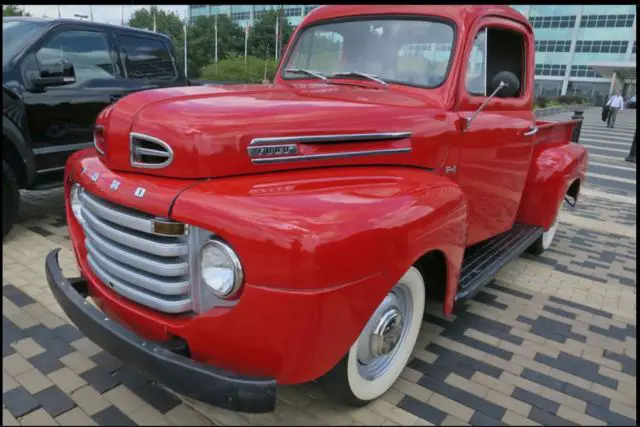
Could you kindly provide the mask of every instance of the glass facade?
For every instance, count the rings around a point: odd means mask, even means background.
[[[300,23],[303,17],[319,5],[189,5],[189,16],[192,21],[198,16],[204,16],[220,14],[225,14],[231,17],[232,20],[244,28],[249,24],[258,19],[265,13],[270,10],[276,10],[282,8],[285,16],[291,25],[296,26]]]
[[[536,81],[535,86],[536,94],[548,97],[562,95],[583,95],[598,103],[603,102],[613,87],[625,90],[627,96],[635,95],[635,80],[617,80],[612,87],[613,76],[604,76],[590,66],[596,63],[633,63],[636,59],[636,5],[512,5],[513,8],[528,18],[534,29],[536,42]]]
[[[636,62],[636,5],[512,5],[513,8],[528,18],[534,29],[536,42],[536,93],[547,97],[554,92],[559,95],[579,93],[594,98],[608,95],[612,81],[611,76],[604,76],[589,66],[598,62],[624,63]],[[282,8],[287,19],[294,26],[298,25],[304,16],[320,5],[191,5],[189,8],[191,20],[196,16],[214,14],[226,14],[243,27],[257,19],[266,11]],[[635,94],[635,79],[616,82],[614,87],[627,90],[627,96]]]

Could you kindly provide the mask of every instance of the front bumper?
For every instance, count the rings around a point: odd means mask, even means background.
[[[89,339],[125,363],[149,375],[172,390],[181,394],[218,407],[241,412],[256,413],[269,412],[275,410],[276,392],[276,380],[267,378],[250,378],[197,362],[189,358],[176,354],[154,342],[143,339],[128,329],[110,319],[85,300],[88,295],[87,283],[84,279],[69,280],[64,277],[58,262],[58,248],[47,255],[45,267],[48,283],[54,296],[66,314]]]

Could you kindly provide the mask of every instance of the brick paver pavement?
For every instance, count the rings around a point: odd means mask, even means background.
[[[3,243],[3,425],[164,425],[252,424],[429,425],[501,424],[516,425],[636,425],[636,237],[635,166],[621,160],[627,154],[620,151],[635,128],[635,116],[620,114],[613,138],[597,119],[599,109],[588,110],[581,140],[592,153],[589,180],[576,211],[564,212],[555,245],[541,257],[523,256],[503,268],[492,284],[459,309],[451,320],[442,318],[439,305],[429,305],[416,350],[401,378],[384,397],[362,409],[346,408],[329,399],[316,384],[279,387],[277,410],[270,414],[250,415],[231,412],[179,397],[121,363],[87,339],[68,320],[49,292],[44,274],[44,257],[50,250],[62,246],[60,261],[68,276],[76,270],[65,225],[61,190],[24,194],[21,221]]]

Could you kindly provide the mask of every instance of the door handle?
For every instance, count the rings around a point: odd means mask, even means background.
[[[538,131],[539,130],[537,126],[531,126],[529,131],[524,133],[523,136],[531,136],[535,135]]]
[[[109,96],[109,98],[112,103],[118,101],[121,97],[122,99],[122,95],[118,94],[115,95],[113,94]]]

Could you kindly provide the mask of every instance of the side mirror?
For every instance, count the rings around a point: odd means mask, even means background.
[[[503,71],[496,74],[491,81],[490,91],[493,92],[499,87],[501,82],[505,83],[504,84],[501,90],[496,93],[496,96],[502,98],[508,98],[516,96],[519,92],[520,86],[520,82],[517,76],[513,73],[509,71]]]
[[[39,88],[68,85],[76,82],[75,70],[73,64],[63,60],[58,61],[44,62],[40,64],[40,70],[39,77],[31,80],[34,85]]]

